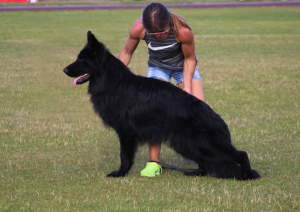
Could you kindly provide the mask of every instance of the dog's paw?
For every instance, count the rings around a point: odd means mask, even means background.
[[[115,170],[117,171],[112,171],[111,173],[106,175],[106,177],[115,177],[113,178],[119,177],[123,177],[127,175],[127,173],[122,172],[119,170]]]

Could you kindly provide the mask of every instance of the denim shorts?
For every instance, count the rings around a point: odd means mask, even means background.
[[[175,80],[177,85],[182,82],[183,82],[183,71],[178,71],[168,70],[163,68],[150,66],[148,64],[148,72],[147,77],[149,78],[153,78],[160,79],[164,80],[168,82],[171,82],[171,78],[172,76]],[[193,78],[193,80],[196,79],[201,79],[201,77],[198,69],[197,66],[196,66]]]

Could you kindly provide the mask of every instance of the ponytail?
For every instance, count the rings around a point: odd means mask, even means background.
[[[187,28],[191,30],[190,26],[189,25],[185,19],[181,16],[172,12],[170,12],[170,18],[172,26],[174,31],[175,37],[178,37],[179,33],[179,29],[182,28]]]

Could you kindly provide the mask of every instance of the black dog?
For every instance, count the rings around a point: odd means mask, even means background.
[[[90,30],[87,35],[87,44],[80,52],[76,61],[65,68],[64,72],[71,77],[75,77],[74,86],[89,81],[88,91],[96,113],[101,117],[105,124],[114,129],[118,133],[121,150],[121,164],[119,169],[108,174],[109,177],[119,177],[124,176],[128,173],[134,162],[135,153],[139,144],[148,143],[153,144],[163,141],[184,157],[198,163],[199,169],[185,174],[203,176],[208,175],[220,178],[234,178],[240,180],[254,179],[261,177],[256,171],[251,169],[247,152],[237,150],[231,143],[230,132],[225,122],[205,103],[169,83],[158,80],[135,75],[120,61],[110,53],[102,43],[97,40]]]

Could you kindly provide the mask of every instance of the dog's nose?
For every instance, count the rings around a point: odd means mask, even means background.
[[[68,73],[68,69],[66,68],[64,68],[63,71],[66,75]]]

